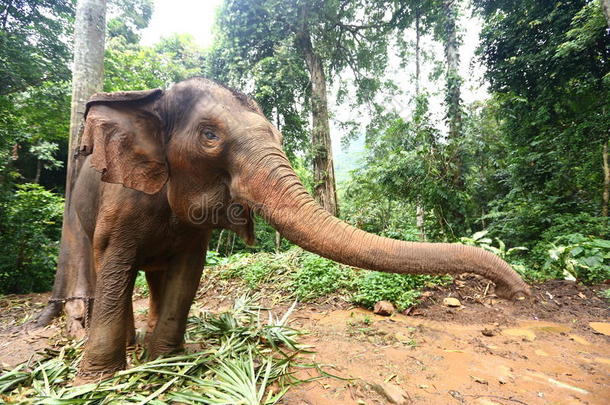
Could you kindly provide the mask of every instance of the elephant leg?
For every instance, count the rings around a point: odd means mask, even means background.
[[[86,382],[108,377],[118,370],[126,368],[126,345],[130,330],[133,326],[133,318],[132,295],[135,278],[135,272],[132,265],[135,257],[133,252],[120,248],[113,247],[111,242],[101,253],[96,252],[95,258],[97,273],[95,299],[91,325],[83,359],[80,364],[77,378],[77,382]]]
[[[190,307],[197,291],[205,260],[205,249],[199,250],[181,254],[174,258],[166,271],[162,303],[155,328],[148,342],[148,348],[151,358],[176,351],[182,348],[187,319]]]
[[[150,271],[145,273],[149,289],[149,307],[147,327],[147,335],[152,334],[157,324],[162,305],[163,294],[165,289],[164,283],[166,271]]]

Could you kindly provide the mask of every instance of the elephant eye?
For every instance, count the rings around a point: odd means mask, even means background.
[[[208,130],[207,130],[203,133],[206,138],[210,140],[215,140],[219,139],[214,133]]]

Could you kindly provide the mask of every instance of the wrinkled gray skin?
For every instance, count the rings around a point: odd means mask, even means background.
[[[288,239],[308,250],[340,262],[367,269],[399,273],[432,274],[471,272],[483,275],[496,283],[496,293],[508,299],[526,295],[530,289],[502,259],[480,249],[460,245],[403,242],[379,237],[352,227],[327,213],[306,192],[291,167],[281,147],[281,134],[263,115],[256,103],[239,93],[205,79],[195,78],[177,84],[167,91],[154,90],[143,92],[99,93],[89,102],[84,136],[80,146],[79,169],[75,180],[67,224],[64,230],[61,262],[64,266],[89,269],[95,280],[95,300],[88,340],[79,372],[79,382],[98,379],[125,367],[125,347],[134,337],[131,300],[136,270],[145,270],[150,289],[150,303],[147,344],[152,358],[181,348],[189,309],[199,283],[210,233],[216,228],[233,229],[250,244],[254,239],[251,213],[254,208]]]

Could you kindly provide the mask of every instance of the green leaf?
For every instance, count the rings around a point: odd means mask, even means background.
[[[603,248],[606,249],[610,249],[610,240],[596,239],[595,239],[591,241],[591,244],[597,247]]]
[[[483,237],[488,234],[489,231],[487,230],[483,230],[478,232],[477,232],[472,235],[472,240],[473,238],[476,242],[477,241]],[[487,243],[491,243],[491,240],[488,241],[490,242],[484,242]]]

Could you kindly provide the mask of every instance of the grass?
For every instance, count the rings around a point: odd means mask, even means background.
[[[252,297],[244,296],[235,300],[233,307],[225,312],[189,318],[186,337],[187,342],[205,342],[205,349],[195,353],[172,356],[144,362],[144,348],[138,347],[130,353],[131,368],[119,372],[112,378],[99,383],[72,387],[70,383],[76,374],[77,366],[82,356],[82,342],[71,341],[58,350],[47,349],[36,359],[5,371],[0,377],[0,402],[22,404],[148,404],[158,405],[178,402],[188,404],[274,404],[282,397],[291,385],[300,382],[292,374],[292,369],[299,366],[316,367],[299,364],[295,358],[305,350],[296,342],[300,332],[287,326],[288,318],[293,310],[294,305],[281,317],[275,318],[271,313],[265,323],[261,318],[261,308]]]

